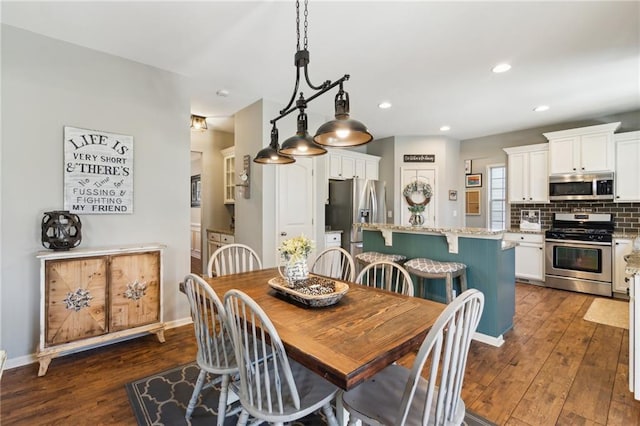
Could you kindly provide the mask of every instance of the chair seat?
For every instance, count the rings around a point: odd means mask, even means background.
[[[411,372],[406,368],[396,364],[392,364],[370,379],[351,390],[342,394],[343,402],[346,408],[356,412],[364,419],[370,419],[367,423],[383,425],[399,424],[398,416],[403,395]],[[415,425],[419,426],[423,425],[422,418],[422,410],[424,409],[428,383],[424,378],[420,378],[416,392],[411,404],[405,426]],[[459,425],[463,422],[466,410],[463,400],[458,398],[454,419],[442,424]],[[427,424],[434,425],[436,400],[438,392],[437,386],[434,392],[432,410]]]
[[[289,422],[303,417],[314,412],[332,400],[335,396],[338,390],[335,386],[293,360],[289,359],[292,374],[294,378],[300,399],[300,409],[296,408],[286,387],[284,377],[281,382],[283,388],[283,408],[282,413],[260,411],[255,408],[259,403],[258,401],[248,402],[245,395],[239,394],[241,402],[250,415],[273,423],[280,422]],[[262,404],[263,408],[268,406],[266,392],[262,394],[263,399]],[[272,391],[272,395],[276,395],[275,385],[280,384],[273,380],[271,383]],[[275,377],[274,370],[270,368],[269,373],[271,377]]]
[[[425,258],[414,258],[405,263],[405,268],[410,268],[423,273],[439,274],[452,273],[466,269],[466,265],[458,262],[443,262]]]
[[[406,260],[406,256],[395,254],[387,254],[371,251],[373,252],[364,252],[356,255],[356,259],[362,262],[367,263],[371,263],[384,260],[394,262],[398,262]]]

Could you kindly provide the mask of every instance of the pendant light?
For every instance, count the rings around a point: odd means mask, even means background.
[[[307,130],[307,115],[301,107],[297,120],[297,134],[284,141],[280,152],[287,155],[312,156],[325,154],[328,151],[313,141]]]
[[[300,43],[300,1],[296,0],[296,20],[297,50],[294,57],[294,63],[296,67],[296,78],[293,92],[286,107],[279,111],[280,115],[269,121],[273,126],[270,145],[259,152],[254,161],[263,164],[285,164],[293,161],[267,161],[267,158],[275,157],[273,149],[286,156],[313,156],[325,154],[327,150],[322,146],[347,147],[361,145],[371,141],[373,137],[362,123],[349,118],[349,94],[343,90],[343,83],[351,77],[347,74],[334,82],[327,80],[319,85],[315,85],[310,81],[308,67],[310,60],[307,32],[308,0],[304,0],[304,44],[302,49]],[[309,102],[337,86],[341,87],[335,101],[335,119],[321,126],[313,139],[308,133],[306,109]],[[290,114],[298,109],[297,130],[296,134],[283,142],[282,148],[278,151],[276,122]],[[299,98],[295,99],[300,85],[301,73],[304,73],[304,78],[309,88],[316,92],[306,99],[301,91]],[[274,144],[274,129],[276,133],[276,138]]]
[[[349,95],[344,90],[341,82],[339,91],[335,98],[335,119],[324,124],[318,129],[316,134],[313,139],[318,144],[326,146],[342,147],[346,147],[362,145],[371,141],[373,137],[368,131],[365,125],[356,120],[349,118]]]
[[[253,161],[260,164],[287,164],[295,162],[294,158],[290,156],[281,154],[279,151],[278,138],[278,131],[274,123],[271,133],[271,142],[269,146],[259,151]]]

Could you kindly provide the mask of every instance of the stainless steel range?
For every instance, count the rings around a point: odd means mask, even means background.
[[[563,289],[605,296],[612,296],[612,266],[613,262],[612,251],[612,240],[614,225],[612,214],[564,213],[555,213],[553,219],[552,228],[546,232],[546,243],[545,282],[548,287]]]

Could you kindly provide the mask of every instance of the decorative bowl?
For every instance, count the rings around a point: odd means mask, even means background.
[[[281,277],[277,277],[271,278],[268,282],[269,286],[275,290],[278,294],[309,307],[323,307],[335,304],[346,294],[349,288],[348,284],[340,281],[336,281],[310,275],[309,280],[302,280],[294,283],[294,287],[290,287],[288,282]],[[333,289],[326,288],[328,285],[332,285]]]

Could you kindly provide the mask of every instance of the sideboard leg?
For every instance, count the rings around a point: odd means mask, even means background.
[[[160,343],[165,343],[164,330],[165,329],[162,329],[155,332],[157,338]]]
[[[48,369],[48,367],[52,359],[52,356],[42,356],[44,357],[39,357],[38,362],[39,360],[39,369],[38,376],[40,377],[45,375]]]

